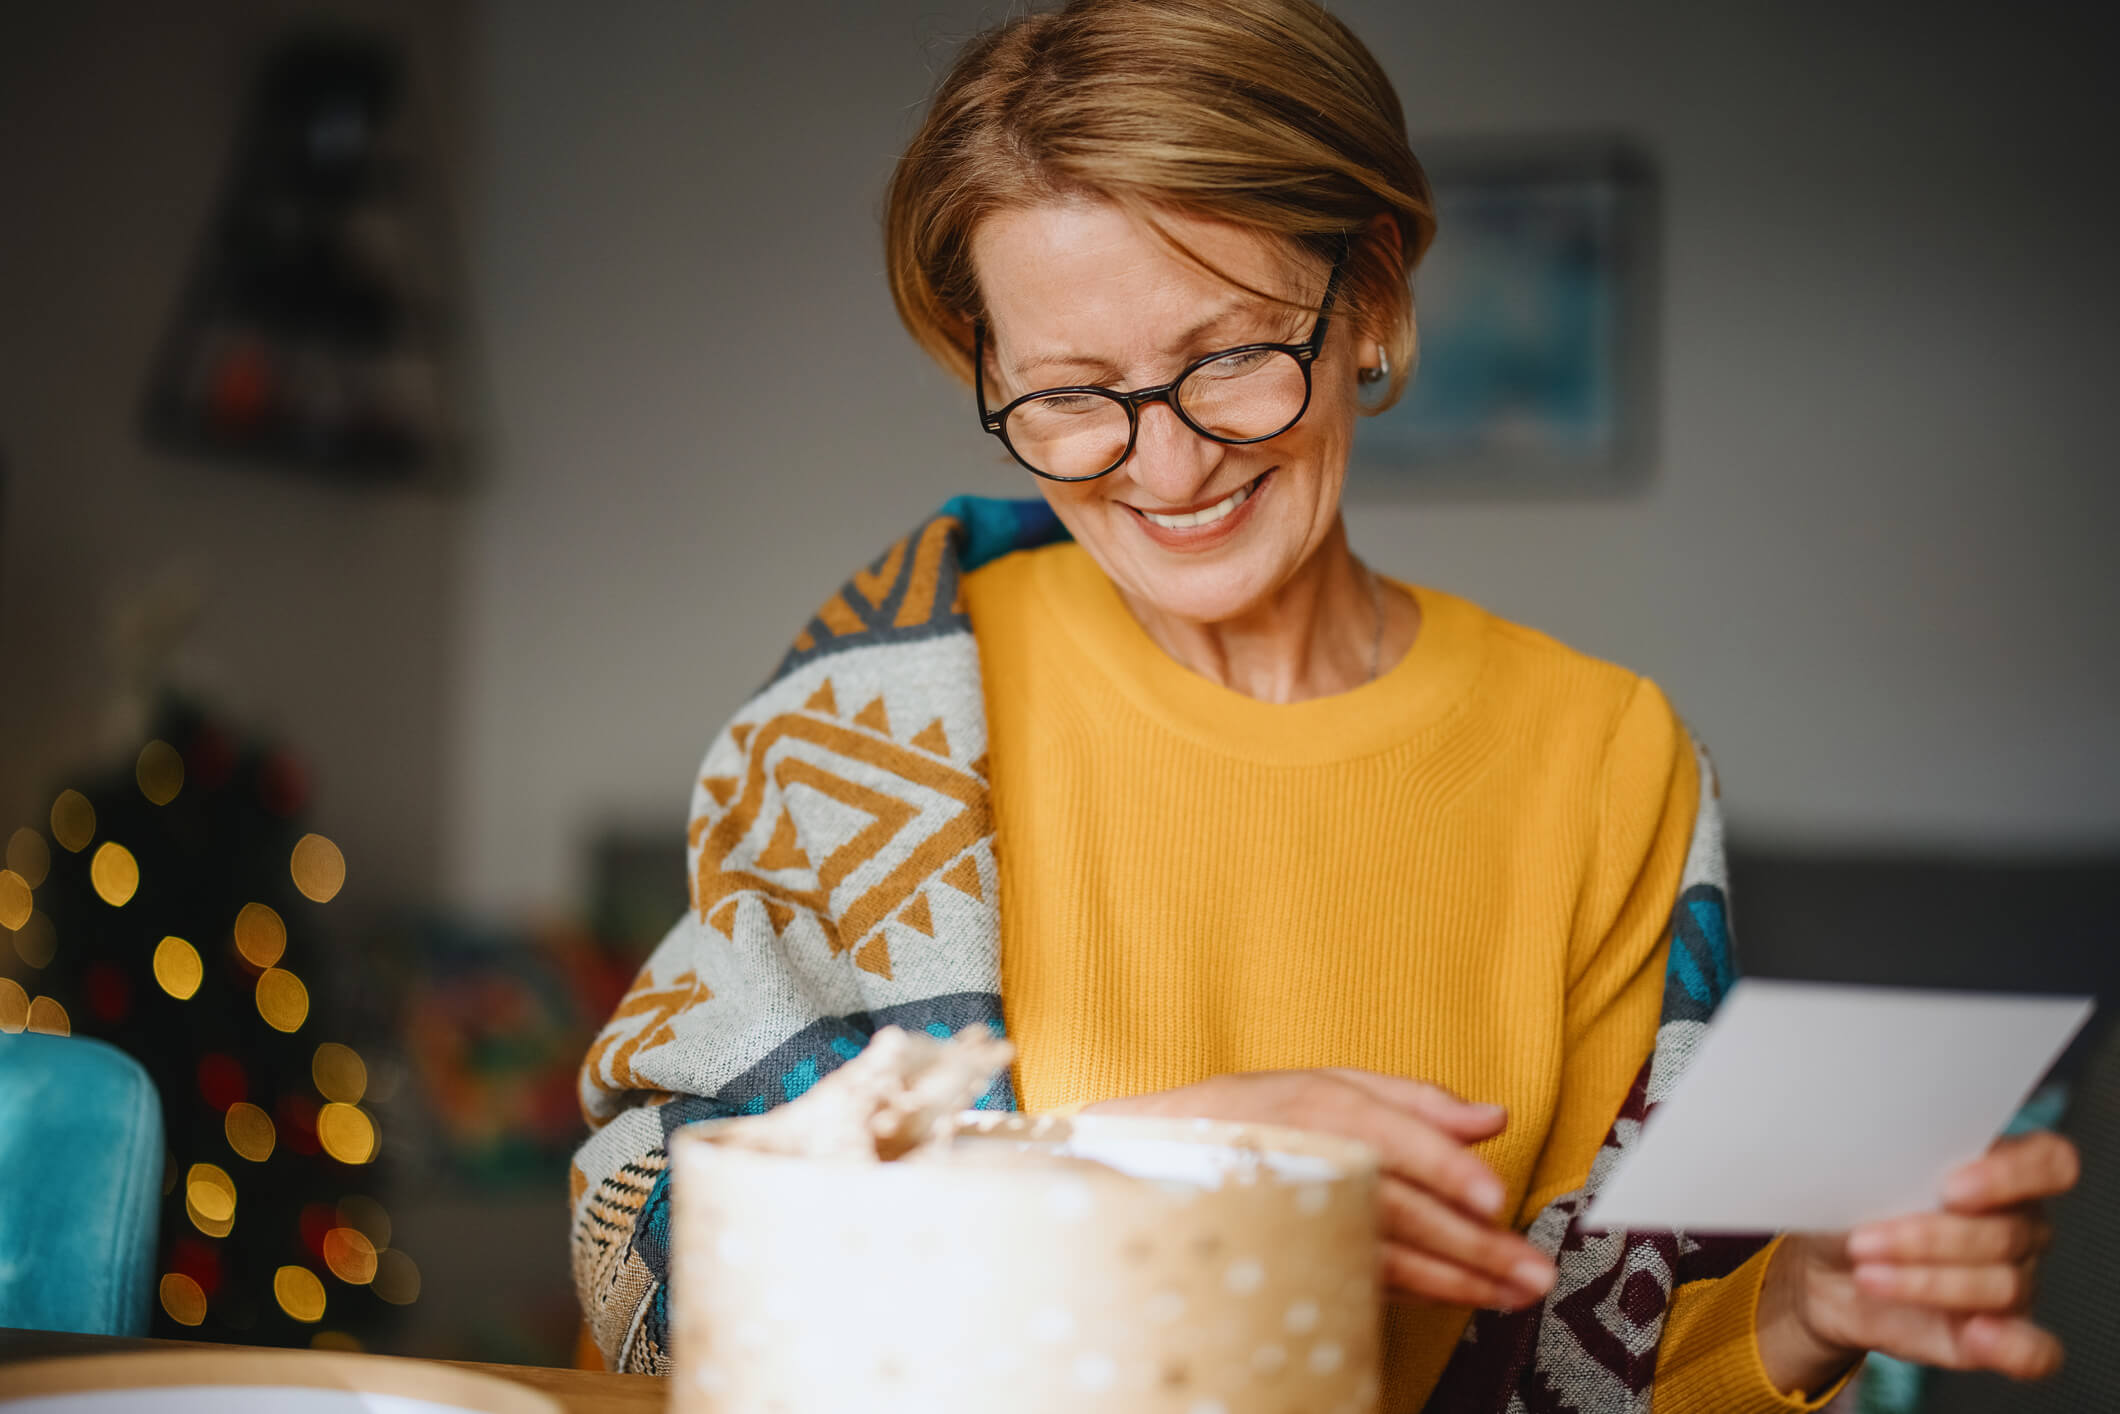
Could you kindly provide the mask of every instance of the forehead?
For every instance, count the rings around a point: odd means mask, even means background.
[[[1237,321],[1279,318],[1286,310],[1243,289],[1232,280],[1284,299],[1307,299],[1301,258],[1288,244],[1224,222],[1177,214],[1159,218],[1168,233],[1215,268],[1210,271],[1173,248],[1140,218],[1110,203],[1073,199],[1002,211],[983,220],[972,234],[972,258],[989,324],[998,343],[1031,353],[1051,343],[1102,353],[1121,353],[1156,343],[1206,320]]]

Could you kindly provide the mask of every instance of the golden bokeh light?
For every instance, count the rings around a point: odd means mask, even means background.
[[[55,931],[48,917],[40,911],[32,911],[31,915],[14,934],[14,949],[23,962],[34,968],[41,969],[49,965],[55,956],[57,941]]]
[[[69,789],[61,793],[54,802],[50,818],[53,837],[69,852],[78,853],[87,847],[95,835],[96,816],[93,806],[80,792]]]
[[[327,1100],[357,1105],[365,1094],[367,1086],[366,1066],[359,1055],[349,1047],[333,1042],[326,1042],[318,1046],[312,1061],[312,1077],[318,1092]]]
[[[312,833],[303,836],[294,847],[290,860],[290,872],[296,888],[306,897],[318,903],[328,902],[338,894],[345,882],[346,867],[344,857],[338,846],[326,837]]]
[[[230,1106],[224,1117],[224,1133],[231,1148],[245,1160],[262,1163],[270,1157],[276,1143],[276,1129],[270,1116],[261,1108],[248,1102],[238,1102]]]
[[[374,1279],[377,1271],[378,1254],[375,1247],[363,1233],[349,1226],[331,1229],[325,1236],[322,1245],[324,1259],[332,1274],[350,1285],[366,1285]]]
[[[64,1006],[55,999],[48,996],[36,996],[29,1004],[27,1011],[27,1030],[34,1033],[58,1036],[70,1035],[70,1018]]]
[[[310,1343],[312,1349],[350,1353],[363,1353],[366,1349],[359,1339],[350,1333],[333,1330],[324,1330],[316,1333]]]
[[[309,1006],[307,989],[297,976],[283,969],[269,968],[257,978],[256,1003],[261,1016],[276,1030],[291,1033],[299,1029],[306,1018]]]
[[[397,1305],[409,1305],[417,1300],[421,1285],[420,1273],[412,1259],[398,1249],[392,1248],[378,1253],[377,1269],[371,1285],[376,1295],[385,1301]]]
[[[392,1234],[392,1226],[390,1216],[376,1200],[362,1195],[353,1195],[342,1200],[336,1207],[341,1226],[353,1228],[366,1237],[374,1248],[380,1250],[389,1247]]]
[[[197,950],[185,939],[172,935],[164,937],[157,947],[153,959],[153,970],[156,981],[167,994],[178,1000],[187,1000],[196,993],[203,979],[203,964]]]
[[[245,905],[240,911],[234,926],[234,937],[238,950],[247,961],[258,968],[269,968],[275,965],[284,954],[287,936],[284,922],[275,910],[262,903],[253,902]]]
[[[325,1293],[321,1280],[306,1267],[290,1265],[279,1267],[274,1278],[274,1295],[282,1310],[295,1320],[313,1324],[322,1319],[325,1309]]]
[[[158,806],[169,804],[181,791],[185,776],[183,758],[173,747],[159,739],[145,744],[136,761],[136,780],[144,796],[152,803]]]
[[[11,978],[0,976],[0,1033],[15,1034],[22,1032],[27,1027],[30,999],[24,988]]]
[[[351,1104],[332,1102],[321,1107],[316,1120],[317,1138],[326,1153],[339,1162],[351,1165],[365,1164],[374,1157],[378,1141],[375,1127],[368,1114]]]
[[[31,886],[23,876],[12,868],[0,869],[0,928],[17,931],[27,923],[34,909],[34,898]]]
[[[113,907],[121,907],[133,897],[139,887],[140,875],[137,861],[128,849],[113,841],[106,841],[92,857],[90,872],[91,882],[98,896]]]
[[[232,1231],[233,1225],[232,1218],[217,1221],[204,1216],[190,1200],[189,1192],[187,1191],[186,1206],[186,1215],[198,1231],[209,1237],[220,1239],[228,1237]]]
[[[188,1208],[212,1223],[232,1222],[237,1202],[236,1188],[230,1175],[216,1164],[194,1163],[186,1173],[186,1194]]]
[[[196,1280],[182,1273],[171,1272],[163,1275],[160,1282],[159,1293],[162,1307],[171,1319],[184,1326],[193,1327],[202,1324],[207,1312],[206,1295]]]
[[[32,890],[42,886],[49,871],[51,860],[49,848],[42,834],[28,825],[17,829],[9,839],[5,857],[7,867],[20,874]]]

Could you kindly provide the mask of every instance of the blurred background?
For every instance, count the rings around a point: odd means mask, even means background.
[[[967,394],[914,354],[885,292],[878,218],[883,180],[955,44],[1004,10],[955,0],[585,6],[549,0],[73,0],[0,9],[0,834],[0,1022],[111,1036],[151,1062],[171,1121],[161,1333],[564,1364],[576,1345],[565,1249],[565,1155],[579,1134],[570,1074],[591,1029],[684,899],[681,824],[697,755],[832,585],[951,493],[1032,494],[974,423]],[[1448,199],[1423,304],[1460,332],[1461,362],[1431,342],[1422,378],[1486,391],[1484,421],[1424,444],[1420,400],[1366,433],[1348,516],[1357,551],[1391,573],[1449,589],[1657,678],[1717,754],[1730,824],[1740,937],[1752,970],[1812,977],[2120,991],[2120,598],[2114,406],[2116,98],[2099,77],[2092,8],[1340,2],[1391,74]],[[2120,1096],[2093,1039],[2078,1049],[2069,1116],[2107,1189],[2078,1203],[2047,1297],[2065,1330],[2120,1267]],[[1475,281],[1530,267],[1551,277],[1544,309],[1481,312]],[[269,1273],[298,1259],[330,1277],[319,1296],[275,1290]],[[1948,1407],[2004,1408],[1976,1381]]]

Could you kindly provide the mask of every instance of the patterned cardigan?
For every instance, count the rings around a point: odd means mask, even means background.
[[[581,1104],[593,1131],[571,1166],[572,1269],[588,1327],[612,1369],[669,1371],[667,1138],[681,1124],[763,1110],[801,1094],[887,1023],[944,1035],[978,1022],[1002,1032],[997,882],[979,660],[958,588],[960,577],[999,556],[1064,536],[1045,504],[958,497],[825,600],[769,679],[710,745],[692,796],[688,843],[691,908],[659,944],[584,1059]],[[1573,1219],[1683,1070],[1711,1013],[1734,979],[1720,825],[1711,770],[1702,756],[1700,808],[1670,924],[1671,942],[1658,1036],[1592,1168],[1586,1189],[1557,1199],[1535,1216],[1528,1237],[1558,1260],[1559,1282],[1543,1304],[1516,1313],[1480,1312],[1451,1358],[1429,1407],[1506,1414],[1642,1414],[1649,1406],[1663,1324],[1678,1285],[1731,1272],[1762,1243],[1661,1233],[1582,1234]],[[979,1103],[982,1108],[1015,1107],[1005,1075]]]

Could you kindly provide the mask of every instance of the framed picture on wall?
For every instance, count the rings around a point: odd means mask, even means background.
[[[1360,424],[1349,484],[1359,494],[1419,493],[1576,495],[1621,492],[1647,480],[1653,404],[1654,183],[1647,159],[1622,142],[1496,141],[1423,144],[1438,211],[1438,235],[1414,280],[1420,353],[1411,383],[1397,406]]]

